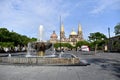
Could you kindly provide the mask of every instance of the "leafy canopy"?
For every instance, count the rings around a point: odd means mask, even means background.
[[[36,38],[32,38],[32,39],[24,35],[22,35],[12,31],[13,32],[11,32],[5,28],[0,28],[0,46],[4,47],[6,45],[7,46],[8,44],[8,47],[11,46],[23,45],[27,45],[28,42],[36,41]]]
[[[120,23],[118,23],[114,28],[115,35],[119,35],[120,33]]]

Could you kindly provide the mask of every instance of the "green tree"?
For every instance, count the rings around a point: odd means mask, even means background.
[[[114,28],[115,35],[119,35],[120,33],[120,23],[118,23]]]
[[[14,42],[0,42],[0,48],[1,46],[4,47],[14,47]]]
[[[60,47],[60,43],[55,43],[54,46],[56,48]]]
[[[8,42],[9,40],[9,35],[10,35],[8,30],[5,28],[0,28],[0,41],[3,42]]]
[[[5,28],[0,28],[0,47],[5,47],[5,44],[7,46],[11,46],[9,45],[14,46],[20,45],[21,46],[27,45],[28,42],[32,42],[38,40],[35,38],[30,38],[24,35],[22,35],[12,31],[13,32],[11,32]]]
[[[108,38],[104,35],[105,34],[98,32],[94,32],[96,33],[90,33],[90,36],[88,36],[90,42],[99,41],[100,40],[104,40]]]
[[[83,45],[88,45],[89,47],[89,42],[87,41],[79,41],[76,43],[76,47],[81,47]]]
[[[73,48],[73,46],[71,44],[67,43],[56,43],[55,42],[54,47],[57,48],[61,46],[62,47]]]
[[[99,32],[94,32],[96,33],[90,33],[90,36],[87,37],[89,37],[90,45],[91,48],[95,49],[96,43],[98,45],[98,49],[102,49],[102,48],[105,43],[107,39],[107,38],[104,34]]]

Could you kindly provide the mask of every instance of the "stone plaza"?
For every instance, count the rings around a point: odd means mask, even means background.
[[[90,64],[91,65],[83,66],[45,66],[33,65],[15,64],[0,64],[0,80],[119,80],[120,78],[120,54],[118,53],[107,53],[101,52],[94,54],[92,53],[94,52],[70,52],[68,53],[73,53],[83,60],[87,60]]]

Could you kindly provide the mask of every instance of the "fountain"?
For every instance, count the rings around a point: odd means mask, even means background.
[[[45,55],[45,50],[49,49],[52,45],[51,43],[47,42],[46,43],[43,39],[44,33],[43,25],[40,25],[39,28],[38,35],[37,42],[29,42],[28,45],[27,53],[26,57],[33,57],[31,53],[34,51],[36,52],[36,57],[41,57]],[[34,55],[34,57],[35,57],[35,56]]]
[[[31,43],[29,42],[27,46],[28,48],[27,49],[27,53],[26,57],[31,57],[32,48],[31,47]]]
[[[39,28],[37,41],[40,42],[43,40],[43,36],[44,32],[43,25],[40,25]]]

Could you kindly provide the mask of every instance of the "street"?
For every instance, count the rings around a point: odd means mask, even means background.
[[[87,66],[47,66],[29,65],[19,65],[13,64],[15,65],[1,64],[0,67],[0,80],[119,80],[120,78],[120,54],[118,53],[98,53],[94,55],[86,54],[79,52],[75,53],[75,55],[76,55],[82,59],[86,60],[91,64]]]

